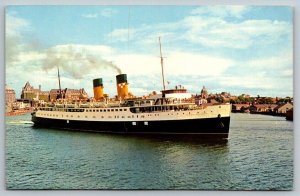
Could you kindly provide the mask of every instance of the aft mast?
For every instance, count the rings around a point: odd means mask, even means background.
[[[60,77],[59,67],[57,65],[58,74],[59,88],[59,98],[62,98],[61,86]]]
[[[161,45],[160,36],[159,38],[160,52],[161,65],[162,71],[162,75],[163,87],[163,91],[165,91],[165,87],[164,72],[163,61],[162,52]]]

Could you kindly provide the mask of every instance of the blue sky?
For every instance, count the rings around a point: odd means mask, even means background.
[[[275,6],[8,6],[6,10],[6,83],[15,89],[18,97],[24,84],[28,81],[37,88],[40,83],[45,91],[57,87],[56,68],[57,64],[61,69],[63,88],[85,88],[89,95],[92,96],[92,79],[100,77],[104,78],[105,92],[112,96],[116,95],[115,79],[118,69],[127,74],[130,85],[129,90],[136,95],[148,94],[154,90],[160,91],[162,87],[161,80],[158,37],[161,36],[165,68],[165,78],[170,83],[166,86],[170,88],[179,84],[185,86],[193,94],[199,93],[203,85],[212,93],[225,91],[237,95],[245,93],[255,96],[293,96],[293,11],[291,7]]]

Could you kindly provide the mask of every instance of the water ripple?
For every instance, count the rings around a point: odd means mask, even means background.
[[[48,129],[34,129],[31,125],[14,122],[26,122],[30,120],[30,116],[8,117],[6,125],[6,185],[8,189],[178,189],[219,190],[293,190],[293,123],[285,120],[281,117],[266,116],[262,115],[232,114],[229,140],[209,141],[168,137],[143,137],[106,134],[76,132]]]

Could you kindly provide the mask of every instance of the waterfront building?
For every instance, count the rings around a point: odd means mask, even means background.
[[[291,109],[286,111],[286,119],[289,120],[293,121],[293,108],[291,108]]]
[[[209,99],[209,103],[216,104],[220,103],[215,99]]]
[[[232,111],[235,112],[244,112],[249,111],[249,109],[250,105],[248,104],[233,104],[232,107]]]
[[[10,88],[6,85],[5,86],[5,95],[6,105],[10,105],[16,101],[16,97],[14,89]]]
[[[69,100],[73,100],[71,101],[78,100],[87,100],[89,98],[88,95],[84,89],[85,88],[79,89],[72,89],[66,88],[61,90],[61,93],[60,93],[60,89],[51,89],[49,95],[50,93],[50,100],[55,101],[53,100],[57,100],[60,96],[60,94],[61,94],[62,98]]]
[[[206,88],[205,87],[204,85],[200,93],[200,95],[196,95],[194,98],[195,102],[195,104],[199,105],[203,104],[207,104],[208,102],[208,92]]]
[[[287,103],[279,105],[275,108],[274,107],[274,112],[277,113],[286,113],[287,111],[292,109],[293,107],[294,106],[290,103]]]
[[[26,82],[25,86],[22,89],[21,95],[21,99],[26,99],[31,101],[36,100],[36,101],[39,100],[47,102],[51,100],[53,101],[58,99],[60,94],[60,90],[58,89],[53,89],[50,91],[43,91],[41,90],[41,86],[40,84],[38,89],[36,89],[32,86],[31,86],[29,82]],[[69,100],[84,100],[88,99],[88,96],[84,89],[72,89],[66,88],[61,90],[62,97]]]
[[[31,108],[31,102],[24,100],[19,100],[15,102],[14,102],[12,106],[13,106],[13,110],[15,110],[26,109]]]
[[[26,82],[25,86],[22,89],[21,95],[21,99],[27,99],[31,101],[35,99],[36,100],[40,100],[49,101],[49,91],[43,91],[41,90],[41,86],[40,84],[38,89],[36,89],[32,86],[31,86],[29,82]]]
[[[249,109],[252,112],[274,112],[275,108],[279,106],[276,104],[253,104],[255,105],[251,105]]]
[[[208,92],[206,88],[205,87],[204,85],[203,87],[200,94],[201,98],[202,99],[206,99],[207,101],[208,96]]]

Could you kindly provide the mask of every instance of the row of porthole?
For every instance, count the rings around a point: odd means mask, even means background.
[[[46,116],[53,116],[50,114],[43,114]],[[159,116],[159,114],[155,114],[155,116]],[[53,115],[54,118],[55,116],[58,117],[58,115]],[[141,114],[141,118],[144,118],[143,114],[142,116]],[[115,116],[115,118],[119,118],[119,116]],[[110,116],[108,116],[108,118],[113,118]],[[134,115],[132,115],[132,118],[134,118]],[[93,118],[96,118],[96,116],[93,116]],[[104,118],[104,116],[101,116],[101,118]],[[151,114],[149,115],[148,113],[148,116],[151,116]],[[84,116],[87,118],[88,118],[88,116]],[[67,114],[66,117],[69,117]],[[73,115],[69,116],[72,117],[73,117]],[[122,118],[125,118],[123,115]],[[131,118],[129,115],[128,118]],[[179,115],[179,113],[176,114]],[[61,116],[64,117],[64,115]],[[80,116],[77,117],[80,118]],[[138,119],[138,114],[137,117]],[[197,113],[199,113],[198,111]],[[182,114],[184,114],[183,112]],[[168,115],[170,115],[169,113]],[[189,113],[190,115],[190,112]],[[172,114],[173,116],[173,113]]]
[[[144,115],[139,116],[142,118],[144,118]],[[92,116],[92,118],[96,118],[96,116]],[[112,118],[112,116],[108,116],[108,118]],[[115,118],[119,118],[119,116],[115,116]],[[125,118],[125,116],[121,116],[121,118]],[[45,113],[45,116],[50,116],[48,114],[46,115]],[[65,117],[69,117],[67,114]],[[134,115],[132,115],[132,118],[134,118]],[[80,118],[82,117],[78,116],[76,117]],[[85,118],[88,118],[88,116],[85,116]],[[104,116],[101,116],[101,118],[104,118]],[[136,117],[139,118],[138,114]],[[73,115],[69,116],[72,117],[73,117]],[[129,115],[128,118],[131,118]],[[55,116],[58,117],[58,115]],[[61,116],[64,117],[64,115]]]
[[[127,109],[96,109],[90,110],[92,109],[86,109],[86,112],[109,112],[120,111],[124,111],[122,110],[127,111]]]
[[[40,114],[43,116],[49,116],[54,117],[58,117],[58,115],[53,115],[55,114],[51,115],[53,114]]]
[[[52,116],[51,114],[43,114],[41,115],[48,116]],[[53,115],[53,118],[54,117],[58,117],[58,115]],[[141,118],[144,118],[143,114],[142,116],[141,114]],[[115,118],[119,118],[119,116],[115,116]],[[108,116],[108,118],[113,118],[110,116]],[[159,117],[159,114],[155,114],[155,116],[158,115]],[[134,115],[132,115],[132,118],[134,118]],[[88,118],[88,116],[85,116],[85,118]],[[96,116],[93,116],[93,118],[96,118]],[[104,118],[104,116],[101,116],[101,118]],[[125,116],[120,117],[123,118],[125,118]],[[68,117],[70,116],[66,115],[66,117]],[[128,118],[131,118],[129,115]],[[72,115],[69,117],[73,117]],[[197,112],[198,114],[200,113],[198,112]],[[176,114],[179,115],[179,113]],[[64,117],[64,115],[61,116]],[[77,117],[80,118],[80,116]],[[138,119],[138,114],[137,117]],[[212,110],[211,112],[213,112]],[[184,114],[183,112],[182,114]],[[205,111],[204,112],[205,114]],[[190,115],[190,112],[189,113]],[[172,114],[173,116],[173,113]],[[151,117],[151,114],[150,115]]]

